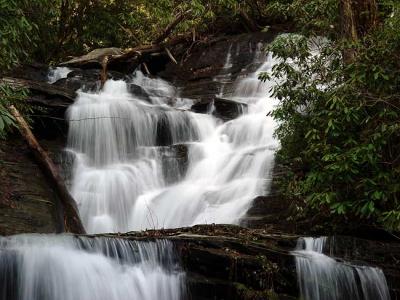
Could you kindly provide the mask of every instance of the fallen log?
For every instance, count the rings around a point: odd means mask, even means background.
[[[124,50],[123,50],[119,48],[112,47],[110,48],[104,48],[96,49],[86,54],[79,57],[73,58],[70,60],[66,62],[60,63],[61,66],[79,66],[88,64],[92,63],[97,64],[101,64],[102,59],[107,56],[116,56],[124,54]]]
[[[160,55],[167,55],[173,61],[174,59],[170,50],[175,45],[189,41],[192,37],[191,31],[189,34],[179,35],[168,40],[168,42],[163,42],[137,46],[138,47],[124,49],[118,48],[106,48],[96,49],[82,56],[71,59],[65,62],[60,63],[60,66],[79,67],[83,67],[94,66],[103,68],[102,63],[104,58],[107,57],[108,61],[108,66],[115,64],[128,62],[132,65],[139,65],[146,60],[149,56]]]
[[[107,78],[107,74],[106,70],[111,69],[116,65],[121,64],[125,66],[129,65],[131,70],[146,61],[147,57],[154,54],[159,55],[165,51],[163,47],[159,45],[145,45],[137,47],[125,49],[113,48],[96,49],[83,56],[75,58],[60,64],[62,66],[85,68],[99,68],[103,71],[100,74],[100,78],[101,86],[103,86]]]
[[[17,109],[12,104],[9,108],[10,112],[14,117],[18,125],[19,130],[33,153],[35,158],[42,169],[53,185],[53,187],[61,203],[62,204],[57,206],[63,208],[63,225],[64,231],[79,234],[84,234],[85,230],[81,221],[76,203],[72,196],[70,194],[65,185],[57,168],[45,150],[40,145],[31,131],[28,125]]]

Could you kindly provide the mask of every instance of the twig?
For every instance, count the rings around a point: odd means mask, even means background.
[[[178,64],[176,60],[170,51],[166,46],[165,49],[165,50],[167,54],[173,63],[174,62],[176,64]]]

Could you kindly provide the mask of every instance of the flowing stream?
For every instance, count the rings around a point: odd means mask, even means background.
[[[297,273],[300,292],[302,299],[309,300],[386,300],[390,299],[388,288],[385,277],[381,269],[373,267],[356,265],[341,261],[338,261],[324,254],[323,250],[327,240],[327,237],[315,238],[306,237],[299,240],[296,249],[293,253],[295,256]]]

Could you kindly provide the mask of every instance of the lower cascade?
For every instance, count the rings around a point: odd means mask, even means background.
[[[293,253],[295,255],[297,275],[301,298],[307,300],[371,300],[388,300],[390,297],[386,279],[381,269],[373,267],[355,265],[345,262],[338,261],[324,254],[323,250],[328,238],[324,237],[316,238],[307,237],[299,239],[296,249]]]
[[[185,273],[180,269],[179,261],[174,252],[174,248],[171,242],[164,240],[159,240],[155,242],[144,242],[130,241],[119,239],[74,237],[70,236],[23,235],[0,238],[0,300],[9,300],[107,300],[135,299],[152,300],[156,299],[175,300],[184,298],[185,292]]]

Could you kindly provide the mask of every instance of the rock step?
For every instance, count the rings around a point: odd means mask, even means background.
[[[228,121],[236,118],[246,112],[247,108],[247,104],[240,102],[228,99],[217,97],[215,97],[211,100],[203,101],[195,103],[191,108],[192,111],[199,113],[206,113],[210,110],[212,105],[214,105],[213,115],[225,121]]]

